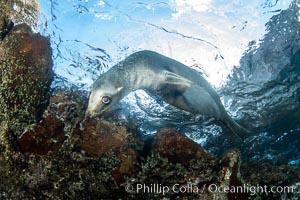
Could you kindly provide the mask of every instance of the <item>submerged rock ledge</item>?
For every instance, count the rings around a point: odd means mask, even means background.
[[[49,105],[40,122],[23,132],[15,144],[19,146],[20,151],[0,151],[0,165],[1,181],[0,185],[1,199],[139,199],[156,199],[164,197],[168,199],[271,199],[283,198],[291,199],[299,197],[299,193],[300,166],[292,166],[285,164],[276,164],[271,161],[262,161],[255,163],[242,163],[240,153],[238,149],[229,150],[219,157],[214,156],[190,139],[172,129],[165,128],[160,130],[148,140],[142,140],[138,133],[122,124],[117,124],[99,119],[89,119],[82,122],[88,95],[86,91],[73,91],[68,89],[58,88],[53,92]],[[233,188],[252,188],[259,186],[270,188],[274,186],[293,186],[295,191],[287,193],[252,193],[251,190],[236,193]],[[231,192],[216,192],[215,187],[226,188],[232,188]],[[176,190],[162,194],[162,187]],[[146,187],[145,191],[137,189],[141,186]],[[4,150],[3,143],[0,148]],[[183,192],[178,192],[179,188]]]

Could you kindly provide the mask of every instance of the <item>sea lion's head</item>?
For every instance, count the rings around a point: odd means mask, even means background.
[[[92,86],[91,92],[89,98],[88,106],[86,112],[85,117],[94,117],[99,116],[110,109],[112,106],[118,102],[126,95],[124,91],[124,87],[119,84],[113,79],[109,79],[106,77],[102,77],[104,78],[99,78]]]

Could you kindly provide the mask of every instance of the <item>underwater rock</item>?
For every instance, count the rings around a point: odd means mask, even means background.
[[[40,9],[39,1],[37,0],[29,0],[31,1],[25,0],[6,0],[7,2],[12,4],[12,8],[11,18],[15,20],[13,21],[17,24],[25,23],[33,27],[37,25],[39,19]]]
[[[44,155],[48,153],[50,151],[54,151],[60,148],[62,145],[65,138],[64,131],[64,124],[59,120],[49,115],[44,119],[41,120],[40,123],[33,128],[26,131],[19,137],[18,142],[20,149],[23,153],[31,153],[40,155]]]
[[[263,161],[256,162],[246,163],[241,166],[241,173],[245,181],[250,184],[256,186],[256,185],[265,186],[269,189],[274,186],[282,188],[286,187],[294,187],[292,193],[291,191],[283,193],[275,192],[269,194],[265,193],[255,194],[252,198],[261,199],[299,199],[300,196],[299,191],[299,184],[297,190],[296,185],[300,183],[300,165],[296,165],[278,164],[274,163],[270,160],[261,160]]]
[[[237,149],[232,149],[223,153],[219,159],[219,161],[216,167],[219,170],[218,175],[217,182],[219,183],[219,187],[224,188],[234,188],[243,187],[244,183],[240,172],[241,160],[241,154],[239,150]],[[248,199],[249,195],[249,194],[244,192],[240,192],[233,191],[233,192],[215,194],[220,198],[220,195],[225,195],[230,199]]]
[[[13,22],[9,19],[9,16],[11,9],[10,3],[1,1],[0,4],[0,41],[4,39],[5,36],[9,33],[13,26]]]
[[[136,150],[132,148],[128,148],[120,153],[118,157],[120,163],[119,167],[115,170],[113,172],[114,181],[119,185],[124,182],[125,178],[125,176],[130,177],[132,177],[137,170],[136,167],[138,156],[138,154]]]
[[[209,160],[213,159],[213,155],[208,152],[195,142],[187,137],[179,133],[172,129],[165,128],[165,129],[160,130],[154,137],[152,148],[153,153],[157,153],[161,155],[160,156],[168,158],[169,161],[173,163],[179,163],[184,165],[187,166],[192,159],[196,159],[203,158]]]
[[[95,157],[115,157],[120,162],[119,166],[113,173],[116,183],[120,183],[124,175],[131,176],[135,170],[138,155],[136,150],[132,147],[136,144],[136,139],[131,135],[127,133],[126,128],[122,126],[118,126],[112,123],[98,119],[93,119],[86,119],[82,124],[78,123],[74,130],[72,134],[75,147],[79,148],[82,151],[88,156]]]
[[[115,153],[120,151],[120,149],[125,147],[126,143],[126,131],[125,127],[118,127],[111,123],[105,121],[94,119],[88,119],[81,124],[79,122],[74,130],[72,135],[76,145],[89,156],[96,157],[100,157],[104,155],[115,155]],[[80,130],[83,129],[79,126],[84,126],[84,130]]]
[[[233,149],[225,152],[219,159],[218,165],[217,165],[220,170],[219,175],[220,181],[228,181],[224,184],[228,185],[233,183],[233,184],[237,185],[241,183],[240,164],[241,166],[241,155],[238,149]]]
[[[10,32],[13,27],[13,22],[8,19],[7,17],[3,16],[0,14],[0,41],[4,39],[6,35]]]
[[[0,75],[1,79],[0,84],[0,113],[2,113],[0,116],[1,120],[10,122],[9,126],[17,137],[23,132],[25,127],[40,120],[42,115],[48,104],[51,83],[53,79],[52,62],[52,51],[50,45],[49,39],[36,33],[32,33],[31,28],[24,24],[13,29],[4,39],[0,44]],[[25,26],[26,28],[26,32],[23,31]],[[18,29],[18,27],[23,27],[22,29]]]
[[[66,125],[67,126],[73,127],[84,117],[86,106],[88,99],[88,92],[85,90],[74,90],[67,88],[62,88],[56,87],[53,91],[49,101],[49,105],[46,111],[48,113],[62,120]]]

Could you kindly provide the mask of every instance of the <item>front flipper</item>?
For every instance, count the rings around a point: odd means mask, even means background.
[[[221,117],[221,113],[219,105],[217,103],[207,91],[199,85],[193,84],[184,91],[181,98],[178,98],[174,103],[174,105],[180,108],[181,105],[184,104],[184,106],[188,108],[188,111],[193,113],[207,115],[205,116],[213,117],[216,119],[220,119]]]
[[[190,87],[193,82],[181,76],[169,71],[165,70],[162,72],[164,83],[164,84],[168,84],[181,85],[188,87]]]
[[[159,98],[172,105],[180,109],[193,113],[197,114],[201,114],[216,118],[216,119],[220,119],[221,113],[219,107],[215,101],[209,93],[205,89],[189,80],[183,77],[171,72],[167,71],[163,71],[163,77],[164,75],[163,81],[161,81],[157,91],[156,92]]]

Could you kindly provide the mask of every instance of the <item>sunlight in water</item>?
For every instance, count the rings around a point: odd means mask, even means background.
[[[54,51],[56,72],[75,84],[81,84],[87,87],[95,80],[93,73],[99,74],[100,70],[90,73],[80,71],[87,65],[79,66],[89,58],[93,59],[99,52],[94,52],[81,44],[87,44],[93,47],[103,49],[112,58],[105,66],[100,64],[100,68],[109,68],[133,52],[146,49],[153,50],[177,60],[202,72],[207,80],[216,87],[220,87],[224,82],[234,66],[239,66],[239,60],[251,41],[259,41],[265,33],[265,24],[276,10],[288,8],[289,2],[281,1],[271,6],[268,0],[264,5],[260,0],[248,1],[230,1],[216,0],[198,1],[166,0],[158,2],[153,0],[143,3],[132,0],[119,2],[113,1],[100,1],[96,0],[84,1],[54,1],[41,0],[41,10],[43,17],[41,23],[47,18],[47,28],[45,34],[51,36]],[[88,67],[96,67],[92,65]]]

